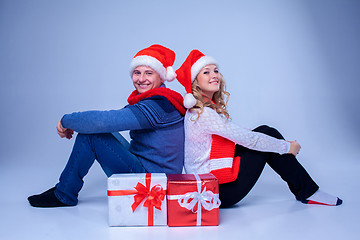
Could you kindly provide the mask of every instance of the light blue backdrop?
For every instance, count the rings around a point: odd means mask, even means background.
[[[242,125],[252,128],[264,123],[277,127],[290,139],[298,139],[302,145],[304,158],[321,157],[323,153],[332,154],[353,153],[358,145],[359,124],[360,28],[360,0],[320,0],[290,1],[284,0],[250,1],[136,1],[92,1],[0,0],[0,105],[1,109],[0,162],[3,167],[10,162],[43,164],[43,159],[54,160],[65,161],[74,142],[58,138],[55,128],[57,122],[65,113],[94,109],[114,109],[124,107],[128,95],[133,89],[128,70],[129,62],[137,51],[155,43],[161,43],[177,52],[175,67],[179,67],[191,49],[197,48],[218,60],[231,94],[229,106],[232,119]],[[167,85],[183,93],[182,88],[177,82]]]

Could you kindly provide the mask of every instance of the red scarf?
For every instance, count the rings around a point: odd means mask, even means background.
[[[239,172],[240,162],[240,156],[235,156],[234,158],[235,152],[235,143],[225,138],[218,135],[212,134],[212,141],[210,155],[210,165],[212,170],[210,171],[218,180],[220,184],[236,181]],[[230,166],[226,164],[222,161],[219,162],[219,158],[221,160],[228,159],[232,159],[232,165]],[[211,98],[211,100],[203,94],[203,96],[210,100],[213,104],[217,105]]]
[[[235,152],[235,143],[223,137],[213,134],[212,137],[212,141],[210,155],[210,166],[212,170],[210,171],[218,180],[220,185],[221,184],[235,181],[238,176],[240,164],[240,156],[235,156],[234,158]],[[231,166],[226,164],[225,159],[232,160]]]
[[[167,88],[163,87],[159,88],[157,88],[149,90],[141,94],[139,94],[137,90],[134,90],[130,95],[127,100],[130,105],[133,105],[139,102],[140,100],[154,96],[163,96],[167,98],[174,107],[178,110],[180,114],[184,116],[186,111],[185,107],[183,105],[183,97],[177,92]]]

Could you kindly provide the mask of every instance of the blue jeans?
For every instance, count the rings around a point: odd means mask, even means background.
[[[96,159],[99,163],[105,173],[108,177],[115,173],[145,173],[146,171],[140,162],[139,159],[128,150],[129,144],[120,134],[116,133],[116,135],[109,133],[105,133],[103,134],[78,134],[75,141],[72,152],[66,165],[60,177],[59,182],[56,186],[55,195],[60,201],[68,205],[76,205],[78,202],[78,194],[84,184],[83,179]]]

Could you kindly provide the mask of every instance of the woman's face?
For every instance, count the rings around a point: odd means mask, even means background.
[[[208,65],[207,65],[203,68],[201,70],[197,76],[197,78],[198,84],[202,91],[202,93],[210,99],[212,99],[215,92],[219,91],[220,87],[221,80],[221,76],[216,65],[212,64]]]
[[[160,77],[160,76],[156,71],[151,68],[147,66],[139,66],[134,69],[132,76],[133,83],[135,88],[140,94],[152,89],[160,87],[163,82]]]

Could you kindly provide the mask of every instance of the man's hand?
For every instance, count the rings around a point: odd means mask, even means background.
[[[62,124],[61,126],[61,121],[59,121],[56,127],[57,128],[57,132],[60,137],[62,138],[66,137],[67,139],[71,139],[73,134],[74,134],[74,131],[71,129],[63,128]]]

